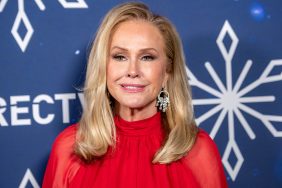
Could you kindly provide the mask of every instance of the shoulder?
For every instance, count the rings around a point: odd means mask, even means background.
[[[189,164],[194,165],[196,162],[199,166],[199,164],[206,164],[207,162],[210,164],[221,164],[221,158],[217,147],[215,143],[211,138],[208,133],[201,129],[200,128],[193,146],[186,157],[187,160]]]
[[[53,144],[52,151],[53,154],[55,151],[55,155],[58,151],[60,154],[67,150],[69,151],[67,153],[72,152],[69,150],[72,150],[76,139],[76,136],[77,124],[73,124],[64,129],[56,138]]]
[[[194,145],[190,151],[189,153],[190,157],[195,157],[195,155],[197,155],[205,153],[205,155],[212,155],[217,154],[218,156],[218,151],[217,147],[215,143],[211,138],[208,133],[206,133],[203,129],[199,129],[196,140]]]
[[[55,140],[56,141],[54,142],[59,144],[63,142],[68,142],[75,141],[75,137],[77,129],[78,124],[73,124],[71,125],[66,128],[60,133],[59,134]]]

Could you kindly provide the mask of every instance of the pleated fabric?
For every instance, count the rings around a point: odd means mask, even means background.
[[[84,163],[73,152],[76,130],[78,125],[73,125],[64,130],[57,138],[54,143],[46,170],[43,183],[43,188],[140,188],[194,188],[205,187],[216,188],[227,187],[226,181],[218,152],[214,143],[204,131],[199,131],[196,143],[191,152],[191,157],[189,157],[190,153],[185,157],[175,162],[168,164],[153,164],[152,161],[155,154],[164,142],[164,133],[161,121],[161,113],[157,112],[154,116],[143,120],[131,122],[125,121],[117,115],[114,120],[117,132],[117,143],[114,149],[110,148],[105,155],[89,164]],[[197,149],[198,144],[201,148]],[[210,166],[205,167],[206,163]]]

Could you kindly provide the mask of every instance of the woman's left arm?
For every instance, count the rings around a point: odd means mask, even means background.
[[[202,130],[200,130],[197,136],[196,142],[193,147],[185,158],[185,161],[191,170],[197,181],[203,188],[228,188],[227,183],[222,164],[220,155],[214,141],[210,138],[208,134]]]

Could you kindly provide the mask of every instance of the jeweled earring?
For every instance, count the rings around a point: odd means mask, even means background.
[[[162,88],[162,89],[158,95],[156,106],[160,107],[159,108],[159,110],[162,110],[160,111],[165,112],[170,102],[169,99],[169,93]]]

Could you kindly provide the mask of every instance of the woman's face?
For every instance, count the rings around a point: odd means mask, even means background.
[[[158,110],[155,106],[157,96],[161,89],[165,84],[168,78],[168,74],[166,73],[167,59],[164,49],[165,49],[163,38],[157,27],[146,21],[136,20],[133,21],[127,21],[120,24],[116,29],[112,36],[110,44],[109,58],[107,64],[107,87],[113,98],[117,101],[116,104],[117,109],[120,115],[122,114],[126,116],[136,112],[142,112],[144,116],[150,117]]]

